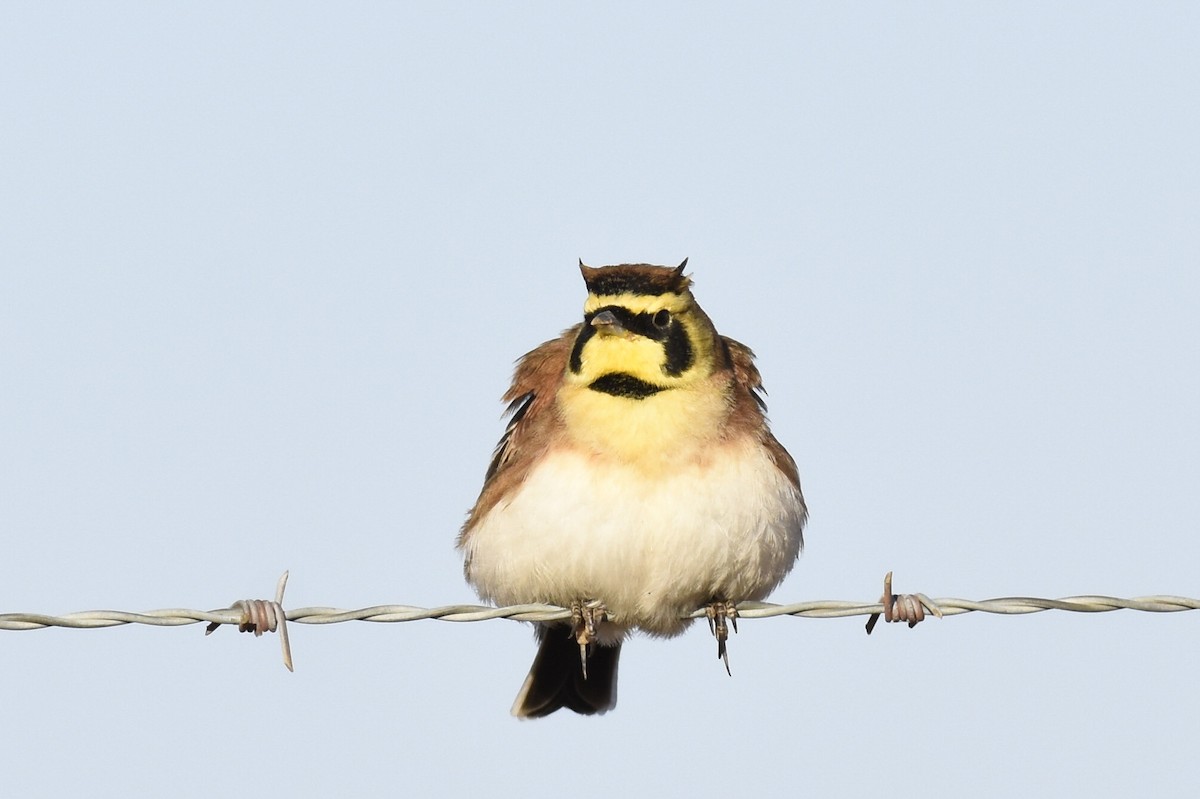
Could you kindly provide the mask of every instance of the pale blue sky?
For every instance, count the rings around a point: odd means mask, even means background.
[[[221,606],[239,597],[270,595],[279,572],[291,569],[290,607],[471,602],[452,543],[502,428],[500,401],[514,358],[578,319],[585,294],[574,263],[690,260],[697,295],[720,329],[758,351],[776,433],[797,458],[812,512],[807,551],[775,600],[874,599],[889,568],[899,588],[943,596],[1200,593],[1200,320],[1200,13],[1192,3],[583,5],[535,4],[3,4],[0,15],[0,612]],[[528,630],[515,623],[293,626],[296,674],[281,669],[276,642],[201,628],[0,633],[4,686],[0,790],[5,796],[522,795],[860,796],[1195,795],[1200,706],[1195,685],[1197,616],[1106,615],[968,616],[863,635],[861,619],[745,621],[731,647],[734,678],[726,678],[704,629],[667,643],[636,639],[623,654],[619,707],[606,717],[516,722],[507,711],[535,650]]]

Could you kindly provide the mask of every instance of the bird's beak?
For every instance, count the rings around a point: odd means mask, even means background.
[[[612,335],[618,335],[625,332],[625,328],[611,311],[606,310],[598,313],[591,319],[591,325],[596,328],[598,333]]]

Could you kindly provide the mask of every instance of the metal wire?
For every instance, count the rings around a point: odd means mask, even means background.
[[[81,629],[136,624],[155,626],[180,626],[208,622],[207,635],[223,625],[236,625],[240,631],[260,636],[265,632],[279,632],[284,667],[294,670],[286,622],[317,625],[357,621],[393,623],[432,619],[453,622],[475,622],[501,618],[532,622],[573,620],[578,610],[543,604],[524,604],[497,608],[477,605],[452,605],[430,608],[401,605],[381,605],[354,610],[320,607],[285,610],[282,603],[289,574],[285,571],[277,583],[275,600],[239,600],[228,608],[210,611],[169,609],[135,612],[103,610],[85,611],[58,616],[26,613],[0,613],[0,630],[27,630],[54,627]],[[979,601],[950,598],[933,600],[921,593],[892,594],[892,572],[887,573],[880,602],[818,601],[784,604],[749,602],[723,606],[720,624],[712,628],[718,639],[720,654],[724,654],[725,618],[732,620],[735,631],[737,618],[768,618],[788,615],[807,618],[835,618],[869,615],[866,630],[869,635],[881,616],[888,622],[903,622],[912,627],[923,619],[927,612],[940,618],[972,612],[1019,615],[1055,610],[1091,613],[1108,612],[1123,609],[1163,613],[1200,609],[1199,599],[1174,596],[1147,596],[1128,599],[1094,595],[1049,599],[1026,597],[1006,597]],[[708,618],[713,625],[712,607],[698,609],[686,618]]]
[[[570,609],[544,604],[530,604],[496,607],[466,604],[428,608],[405,605],[381,605],[352,610],[323,607],[311,607],[286,610],[286,621],[293,623],[316,625],[356,621],[392,623],[432,620],[452,622],[472,622],[502,619],[521,621],[558,621],[571,619]],[[1200,610],[1200,599],[1166,595],[1121,598],[1097,595],[1086,595],[1053,599],[1029,597],[1006,597],[982,600],[943,598],[931,600],[947,617],[973,612],[1007,615],[1023,615],[1053,610],[1087,613],[1103,613],[1122,609],[1158,613]],[[245,623],[245,613],[240,607],[216,610],[166,609],[138,612],[96,610],[57,615],[30,613],[0,613],[0,630],[28,630],[55,627],[82,629],[102,628],[131,624],[169,627],[205,623],[240,625]],[[737,605],[739,618],[748,619],[792,616],[806,618],[839,618],[883,613],[883,603],[822,600],[785,604],[742,602]],[[695,619],[706,617],[706,610],[700,609],[688,616]]]

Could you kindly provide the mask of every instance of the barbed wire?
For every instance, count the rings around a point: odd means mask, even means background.
[[[208,622],[208,633],[223,625],[235,625],[245,633],[280,632],[286,666],[292,667],[285,623],[320,625],[348,622],[397,623],[430,620],[464,623],[504,619],[526,622],[570,621],[579,610],[546,604],[524,604],[499,607],[465,604],[425,607],[391,604],[350,610],[328,607],[310,607],[286,610],[281,606],[288,573],[279,579],[275,600],[242,600],[227,608],[207,611],[174,608],[134,612],[114,610],[95,610],[56,615],[36,613],[0,613],[0,630],[29,630],[50,628],[91,629],[136,624],[169,628]],[[1055,599],[1016,596],[977,600],[954,598],[931,599],[922,594],[891,595],[891,572],[885,579],[884,596],[877,602],[822,600],[782,604],[759,602],[736,603],[737,619],[760,619],[786,616],[823,619],[865,616],[914,624],[923,618],[923,610],[943,618],[975,612],[1004,615],[1027,615],[1053,610],[1083,613],[1102,613],[1120,610],[1166,613],[1200,610],[1200,599],[1169,595],[1157,595],[1123,598],[1100,595],[1079,595]],[[709,609],[701,608],[685,617],[695,619],[708,618]],[[868,621],[868,633],[874,624]]]
[[[430,608],[404,605],[382,605],[350,610],[327,607],[310,607],[286,610],[286,620],[291,623],[317,625],[357,621],[380,623],[394,623],[430,620],[453,622],[472,622],[502,619],[530,622],[569,621],[572,611],[568,608],[543,604],[530,604],[496,607],[468,604],[457,604]],[[932,600],[946,617],[975,612],[1005,615],[1025,615],[1051,610],[1087,613],[1098,613],[1125,610],[1164,613],[1200,610],[1200,599],[1166,595],[1123,598],[1095,595],[1084,595],[1054,599],[1027,597],[1006,597],[981,600],[938,598]],[[133,624],[170,627],[201,623],[237,625],[243,623],[243,612],[235,607],[217,610],[162,609],[139,612],[96,610],[56,615],[29,613],[0,613],[0,630],[28,630],[52,627],[84,629],[103,628]],[[739,619],[758,619],[785,616],[828,619],[879,614],[883,611],[882,603],[826,600],[784,604],[744,602],[737,604]],[[695,619],[705,618],[706,611],[698,610],[687,617]]]

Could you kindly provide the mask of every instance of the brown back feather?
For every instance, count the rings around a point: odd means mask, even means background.
[[[501,398],[509,404],[510,421],[495,450],[479,497],[460,533],[458,543],[461,547],[472,527],[513,487],[523,482],[536,458],[562,433],[562,423],[553,408],[557,390],[563,378],[572,346],[582,325],[576,325],[563,332],[559,338],[545,342],[519,359],[511,386]]]
[[[763,396],[766,392],[762,384],[760,373],[754,363],[754,354],[750,347],[722,335],[720,339],[728,355],[735,385],[735,402],[729,425],[730,429],[758,429],[763,443],[767,448],[774,464],[799,490],[800,486],[797,466],[788,452],[771,433],[765,421],[766,404]]]

